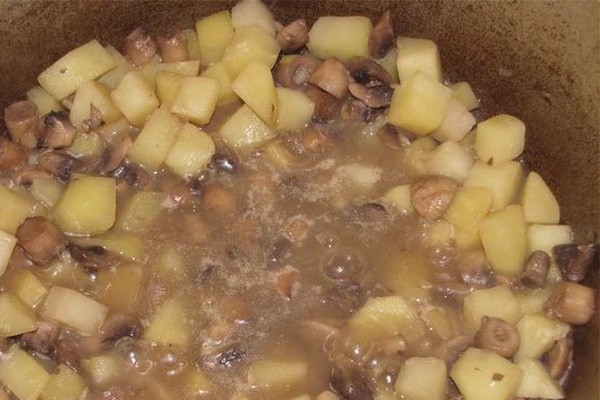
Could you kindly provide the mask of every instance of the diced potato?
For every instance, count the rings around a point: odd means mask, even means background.
[[[38,81],[43,88],[57,100],[61,100],[74,92],[83,84],[90,80],[95,79],[116,66],[112,56],[102,46],[97,40],[93,40],[69,52],[44,71],[38,77]]]
[[[122,232],[115,233],[109,233],[100,237],[88,238],[80,238],[76,239],[76,243],[83,246],[100,246],[104,247],[108,250],[115,252],[119,254],[126,259],[130,261],[140,261],[144,260],[147,254],[144,244],[138,235],[132,233]]]
[[[386,193],[382,198],[387,202],[391,204],[399,211],[403,213],[408,213],[413,210],[412,201],[410,190],[410,184],[404,184],[392,188],[386,192]]]
[[[50,375],[46,371],[37,361],[24,351],[20,349],[18,345],[14,344],[7,351],[0,360],[0,381],[20,400],[37,400],[50,379]]]
[[[235,79],[246,66],[254,62],[263,62],[272,68],[276,61],[280,52],[280,48],[276,40],[258,26],[253,25],[236,30],[223,55],[222,62],[233,79]]]
[[[545,251],[548,255],[553,256],[552,249],[555,246],[561,244],[568,244],[573,242],[573,232],[571,227],[566,225],[530,225],[527,230],[528,248],[529,254],[537,250]]]
[[[277,133],[269,128],[247,105],[242,105],[221,127],[219,133],[221,137],[230,148],[243,152],[246,152],[259,147],[277,136]]]
[[[186,124],[181,129],[178,137],[167,157],[165,161],[165,165],[174,172],[181,176],[189,176],[196,175],[206,168],[216,151],[215,145],[211,137],[205,132],[190,124]]]
[[[168,281],[176,281],[184,279],[187,275],[189,271],[189,266],[185,261],[181,252],[172,244],[167,244],[162,247],[152,265],[152,270],[161,280]]]
[[[276,87],[277,100],[279,108],[277,124],[276,125],[277,129],[284,131],[296,131],[305,127],[311,120],[315,107],[313,102],[304,93],[294,90],[282,87]]]
[[[492,288],[475,290],[464,298],[464,306],[463,311],[465,320],[469,328],[473,331],[478,330],[480,326],[482,317],[486,316],[499,318],[513,324],[518,321],[520,314],[520,306],[516,298],[507,286],[503,285],[499,285]]]
[[[12,290],[24,304],[32,308],[36,307],[44,298],[48,291],[42,282],[29,270],[24,268],[21,268],[14,271],[10,281],[10,287]]]
[[[233,100],[237,99],[237,96],[233,90],[231,86],[233,81],[229,73],[223,64],[219,62],[214,64],[202,72],[201,76],[204,76],[213,79],[217,81],[219,85],[219,97],[218,104],[224,104]]]
[[[475,348],[468,348],[459,358],[451,368],[450,375],[461,393],[466,400],[513,400],[521,382],[523,373],[520,368],[504,358],[496,354]]]
[[[134,142],[128,153],[130,160],[153,170],[157,170],[163,163],[177,138],[180,129],[182,124],[178,117],[165,108],[160,108],[154,112]]]
[[[490,118],[478,124],[476,132],[475,148],[478,158],[484,162],[490,162],[495,165],[501,164],[507,161],[513,160],[523,152],[525,143],[525,127],[524,123],[515,117],[506,114],[502,114]]]
[[[558,202],[550,189],[541,176],[535,172],[531,171],[525,180],[521,195],[521,202],[527,223],[550,224],[558,224],[560,217],[560,211]]]
[[[107,46],[106,50],[112,57],[116,67],[111,70],[107,73],[101,76],[98,80],[98,82],[103,84],[111,90],[114,90],[118,85],[122,78],[129,72],[133,69],[132,64],[116,49],[112,46]]]
[[[311,397],[308,395],[302,395],[300,396],[294,397],[294,398],[290,400],[311,400]]]
[[[144,125],[149,116],[159,105],[159,101],[154,92],[154,88],[150,86],[138,71],[131,71],[122,78],[117,87],[111,93],[112,100],[117,107],[133,125],[140,127]]]
[[[198,75],[200,66],[200,60],[186,60],[188,61],[183,61],[168,63],[161,63],[157,64],[157,74],[164,72],[169,72],[178,74],[184,76],[189,77],[193,77]]]
[[[36,329],[36,319],[31,309],[10,292],[7,291],[0,294],[0,337],[4,338],[13,336],[32,331]]]
[[[480,238],[478,233],[473,233],[456,226],[454,228],[454,241],[457,248],[463,250],[477,248],[481,248],[481,243]]]
[[[1,230],[0,231],[0,276],[2,276],[5,272],[12,254],[17,242],[17,240],[15,236]]]
[[[398,52],[397,65],[398,75],[401,83],[407,80],[416,72],[421,70],[431,78],[439,82],[442,82],[442,70],[439,52],[436,43],[430,40],[418,38],[399,37],[397,40],[397,46]]]
[[[445,307],[430,307],[421,312],[421,316],[428,328],[432,330],[436,334],[443,340],[450,340],[462,333],[462,321],[457,311],[451,308]]]
[[[453,92],[453,98],[460,102],[464,106],[470,111],[474,109],[479,108],[480,104],[479,100],[476,96],[468,82],[462,81],[450,85],[450,87]]]
[[[76,93],[71,107],[69,111],[69,116],[71,123],[80,130],[82,130],[84,121],[90,118],[92,106],[96,108],[100,113],[104,122],[109,123],[119,120],[122,116],[121,112],[114,104],[111,98],[110,90],[102,84],[95,81],[89,81],[81,86]]]
[[[428,136],[420,137],[412,142],[405,150],[404,159],[405,160],[409,170],[416,176],[428,174],[425,165],[432,151],[437,147],[438,143],[432,138]]]
[[[443,246],[450,245],[451,241],[453,241],[455,232],[454,231],[454,226],[445,220],[441,219],[429,225],[425,228],[424,239],[424,243],[429,246]]]
[[[264,155],[267,160],[272,164],[284,170],[286,170],[293,166],[297,161],[295,156],[286,148],[280,140],[276,140],[271,142],[265,147],[264,151]]]
[[[443,143],[431,152],[429,157],[425,164],[426,168],[430,174],[447,176],[454,179],[459,182],[463,182],[467,177],[474,162],[474,160],[470,153],[454,141],[448,141]]]
[[[384,287],[391,290],[395,294],[403,296],[403,298],[424,302],[430,300],[429,290],[431,285],[432,278],[428,260],[418,253],[406,251],[394,254],[381,270],[381,281]]]
[[[82,361],[83,367],[94,386],[103,389],[107,389],[113,386],[117,386],[122,379],[124,368],[123,361],[115,355],[98,355]]]
[[[210,65],[220,61],[227,47],[231,41],[234,35],[234,30],[229,11],[225,10],[220,12],[214,13],[196,22],[196,29],[199,48],[200,61],[204,65]]]
[[[515,361],[519,361],[525,359],[537,359],[550,350],[556,341],[566,336],[570,329],[569,325],[541,314],[530,314],[522,317],[516,325],[520,338],[520,343],[519,348],[514,356]]]
[[[309,39],[307,46],[311,54],[319,58],[324,59],[335,57],[341,60],[345,60],[354,57],[368,57],[368,42],[372,27],[372,23],[367,17],[361,16],[325,16],[318,18],[309,31]]]
[[[437,140],[442,142],[447,141],[460,141],[472,129],[476,122],[475,117],[470,113],[466,107],[455,99],[451,98],[446,114],[440,125],[436,130],[432,132],[431,136]]]
[[[55,285],[71,287],[77,290],[85,290],[85,285],[89,285],[90,281],[90,276],[79,264],[71,260],[61,260],[60,258],[56,258],[45,268],[40,271],[41,278],[50,285]]]
[[[153,90],[155,90],[156,78],[158,71],[159,67],[162,63],[158,54],[153,57],[140,68],[137,69],[144,82]]]
[[[212,78],[200,77],[188,77],[183,81],[171,107],[172,112],[198,125],[203,125],[209,122],[215,110],[219,95],[219,83]]]
[[[387,117],[389,122],[401,128],[412,132],[418,135],[426,135],[439,127],[444,119],[450,103],[452,93],[450,89],[431,78],[423,72],[418,71],[402,83],[400,87],[395,89]]]
[[[57,112],[62,110],[62,107],[59,102],[41,87],[37,86],[28,91],[26,94],[28,100],[32,102],[36,105],[39,115],[44,115],[49,113],[53,111]]]
[[[277,120],[278,110],[278,106],[277,95],[275,91],[275,84],[269,66],[260,62],[255,62],[244,68],[233,82],[231,88],[267,125],[273,126]]]
[[[527,253],[527,225],[525,221],[521,207],[517,205],[511,205],[501,210],[490,213],[480,222],[479,229],[479,233],[486,256],[495,272],[511,276],[518,276],[522,271]]]
[[[116,208],[116,182],[114,178],[101,177],[88,175],[82,175],[70,181],[54,211],[54,215],[59,226],[62,230],[73,234],[88,235],[95,235],[109,230],[115,222]]]
[[[379,60],[375,60],[390,74],[391,80],[391,84],[395,84],[399,83],[397,64],[398,52],[396,48],[392,48],[386,55],[385,57]]]
[[[143,338],[148,341],[154,342],[160,345],[167,346],[185,347],[189,343],[190,337],[190,330],[187,312],[183,303],[176,299],[172,298],[164,302],[154,313],[149,324],[144,333]]]
[[[273,15],[267,6],[259,0],[241,0],[232,8],[231,15],[231,22],[235,30],[248,26],[254,25],[258,26],[271,36],[275,36],[275,27]]]
[[[520,187],[523,176],[523,171],[520,163],[516,162],[508,162],[498,165],[489,165],[482,161],[478,161],[473,166],[463,186],[482,186],[491,189],[493,197],[492,210],[500,210],[513,202]]]
[[[156,76],[156,92],[159,100],[162,105],[167,104],[169,108],[172,104],[178,93],[184,80],[185,80],[185,76],[176,73],[168,72],[159,72]]]
[[[492,205],[492,194],[489,188],[483,187],[462,187],[456,193],[449,207],[444,215],[445,219],[469,233],[476,235],[479,229],[479,224],[488,213]]]
[[[374,340],[394,337],[401,334],[410,343],[415,343],[421,340],[426,331],[426,327],[424,323],[420,318],[415,310],[404,297],[397,295],[391,296],[370,298],[362,308],[354,315],[350,318],[349,323],[350,328],[359,335],[364,335]]]
[[[179,384],[182,388],[182,392],[190,398],[194,398],[208,394],[213,388],[213,384],[209,377],[197,368],[195,367],[189,367],[182,375],[182,379]]]
[[[18,227],[25,219],[31,215],[34,206],[32,201],[28,197],[21,193],[10,189],[3,185],[0,185],[0,231],[10,234],[15,234]]]
[[[396,393],[412,400],[444,400],[446,395],[447,377],[446,365],[444,361],[431,357],[412,357],[407,359],[401,368],[395,383]]]
[[[104,143],[102,138],[95,132],[85,133],[87,132],[77,132],[72,145],[64,149],[67,152],[74,157],[80,159],[86,159],[88,160],[97,157],[99,157],[104,150]],[[62,185],[60,185],[61,189]]]
[[[198,37],[196,30],[188,28],[181,31],[181,35],[185,38],[188,52],[188,59],[193,60],[200,60],[200,53]]]
[[[522,380],[516,395],[522,398],[559,399],[566,398],[559,384],[551,377],[545,367],[540,361],[531,359],[523,359],[517,363],[518,367],[522,369],[523,373]]]
[[[82,335],[91,335],[97,332],[104,321],[108,311],[107,307],[87,296],[74,290],[59,286],[52,286],[46,298],[43,309],[41,313],[43,316],[71,326],[79,331]]]
[[[308,373],[308,366],[305,362],[299,361],[283,361],[266,360],[262,361],[255,361],[249,366],[248,379],[249,383],[254,386],[270,388],[275,387],[283,387],[300,383],[306,381]]]
[[[163,210],[162,204],[165,199],[165,194],[156,192],[145,191],[141,191],[135,193],[127,202],[119,218],[117,225],[127,231],[140,231],[149,228],[157,219]]]
[[[133,314],[137,311],[144,274],[144,270],[140,264],[133,263],[129,264],[122,264],[113,269],[102,270],[98,274],[98,286],[102,288],[100,293],[97,297],[97,299],[112,310],[120,311],[124,313]]]
[[[359,163],[350,163],[339,166],[336,170],[333,179],[345,186],[344,187],[353,189],[359,192],[366,193],[372,190],[375,185],[381,178],[381,170],[378,168],[371,165],[367,165]]]
[[[56,373],[52,374],[48,383],[41,394],[40,400],[78,400],[82,394],[86,387],[85,381],[74,371],[64,364],[60,364]]]
[[[533,314],[542,313],[544,308],[544,304],[549,297],[552,292],[547,288],[537,288],[533,289],[527,289],[514,293],[520,305],[521,316],[529,314]]]

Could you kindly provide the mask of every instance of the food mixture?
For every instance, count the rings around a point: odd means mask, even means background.
[[[5,109],[0,143],[0,399],[41,400],[143,399],[158,400],[218,399],[235,400],[471,400],[560,399],[572,362],[573,326],[586,324],[593,314],[595,291],[581,284],[595,256],[595,244],[574,242],[572,229],[561,222],[558,202],[541,176],[522,164],[526,126],[514,115],[488,115],[467,82],[446,81],[437,46],[431,40],[398,36],[389,11],[373,22],[364,16],[318,18],[310,27],[305,20],[276,21],[268,8],[257,0],[243,0],[232,8],[198,19],[195,28],[150,34],[138,26],[115,48],[93,40],[69,52],[39,75],[39,85]]]

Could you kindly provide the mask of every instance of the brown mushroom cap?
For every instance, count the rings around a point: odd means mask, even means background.
[[[335,97],[324,91],[318,88],[311,87],[306,89],[306,94],[313,103],[315,107],[313,113],[312,119],[317,122],[328,122],[333,120],[338,114],[341,106],[339,101]]]
[[[391,81],[391,75],[378,63],[371,59],[363,57],[354,57],[344,62],[344,64],[350,74],[351,78],[357,83],[370,86],[382,85],[390,85]]]
[[[548,371],[551,377],[555,379],[559,379],[564,376],[572,361],[573,353],[573,339],[567,337],[557,340],[551,350],[545,355],[544,360]]]
[[[369,48],[369,55],[374,58],[379,59],[383,58],[394,45],[396,37],[393,23],[390,11],[386,10],[382,15],[371,31],[368,44]]]
[[[296,51],[305,46],[308,41],[308,30],[306,22],[304,19],[298,19],[283,27],[277,32],[276,39],[281,49],[285,53],[290,53]]]
[[[511,324],[499,318],[483,316],[481,321],[481,325],[475,337],[475,344],[482,349],[490,351],[504,357],[508,358],[515,354],[519,347],[520,343],[520,338],[518,330]]]
[[[411,184],[411,197],[412,203],[416,211],[425,219],[431,221],[438,219],[442,216],[449,206],[458,188],[458,183],[454,180],[448,177],[442,176],[431,176],[422,178]]]
[[[131,62],[137,66],[141,66],[150,60],[157,52],[157,46],[153,39],[147,34],[143,28],[137,27],[127,35],[124,41],[123,50],[124,54]]]
[[[39,139],[40,146],[56,149],[70,146],[74,141],[77,131],[76,127],[70,122],[68,114],[64,112],[50,112],[44,119],[44,128]]]
[[[66,246],[66,239],[63,233],[54,224],[44,217],[40,216],[28,217],[17,229],[16,236],[19,244],[23,249],[31,260],[38,264],[46,264],[61,253]]]
[[[20,144],[1,137],[0,138],[0,170],[10,170],[15,168],[23,164],[27,161],[28,157],[28,151],[25,147]]]
[[[574,282],[579,282],[583,280],[588,270],[594,261],[596,256],[597,246],[593,243],[592,243],[578,245],[574,244],[564,244],[555,246],[552,250],[555,259],[565,279]]]
[[[349,76],[344,64],[335,58],[329,58],[322,63],[312,74],[308,82],[316,86],[335,97],[338,99],[345,97],[348,92]]]
[[[546,252],[538,250],[532,253],[527,259],[524,270],[520,278],[526,283],[537,287],[541,287],[545,285],[550,265],[550,258]]]
[[[550,296],[544,305],[545,312],[550,316],[572,325],[581,325],[587,323],[591,317],[594,311],[595,294],[593,289],[583,285],[566,281],[556,283]]]
[[[321,63],[321,61],[314,57],[305,55],[294,56],[292,61],[284,63],[278,63],[274,71],[274,77],[277,84],[284,87],[295,89],[301,89],[308,81],[314,71],[318,68]]]
[[[37,106],[32,102],[28,100],[24,100],[13,103],[4,109],[4,121],[7,128],[13,141],[22,145],[29,149],[37,148],[38,142],[38,115]]]
[[[157,36],[156,43],[159,52],[161,56],[162,62],[167,63],[185,61],[189,59],[187,44],[185,39],[180,32],[174,32]]]
[[[56,322],[50,321],[40,321],[37,325],[37,329],[32,332],[24,333],[21,337],[21,342],[24,346],[42,354],[51,354],[54,350],[57,341],[59,337],[60,327]]]
[[[64,153],[55,151],[47,151],[38,157],[38,166],[45,171],[64,180],[69,180],[71,174],[77,170],[81,165],[80,161]]]

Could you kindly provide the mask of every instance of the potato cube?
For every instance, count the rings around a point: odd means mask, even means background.
[[[154,88],[147,83],[140,72],[136,71],[131,71],[124,76],[117,87],[111,92],[111,96],[114,103],[131,123],[136,126],[140,127],[144,125],[149,115],[159,106],[159,102],[154,92]]]
[[[520,305],[521,316],[529,314],[533,314],[542,313],[544,309],[544,304],[548,299],[551,293],[550,289],[547,287],[541,288],[529,289],[521,290],[515,293],[515,295]]]
[[[454,240],[455,246],[459,249],[463,250],[477,248],[481,248],[481,243],[480,238],[478,233],[473,233],[456,226],[454,228]]]
[[[215,110],[219,95],[219,87],[218,82],[212,79],[198,76],[200,77],[188,77],[183,81],[171,107],[172,112],[198,125],[203,125],[209,122]]]
[[[479,100],[476,96],[468,82],[462,81],[450,85],[450,87],[453,92],[453,97],[470,111],[474,109],[479,108],[480,104]]]
[[[259,147],[277,136],[277,133],[269,128],[247,105],[242,105],[221,127],[219,133],[221,137],[228,146],[235,150],[242,152],[246,152]]]
[[[525,180],[521,194],[521,202],[527,223],[550,224],[558,224],[560,217],[560,211],[558,202],[550,189],[538,173],[531,171]]]
[[[462,325],[463,323],[459,314],[456,310],[450,309],[446,307],[438,307],[430,306],[424,308],[420,313],[421,317],[424,321],[428,328],[443,340],[450,340],[461,334],[462,330]]]
[[[465,320],[469,328],[473,331],[478,330],[480,326],[482,317],[486,316],[499,318],[513,324],[516,323],[520,315],[520,307],[518,301],[508,287],[504,285],[499,285],[492,288],[475,290],[464,298],[464,306],[463,311]]]
[[[161,105],[166,105],[170,108],[180,89],[182,84],[185,79],[185,76],[176,73],[168,72],[159,72],[156,76],[156,92]]]
[[[49,113],[53,111],[57,112],[62,110],[62,107],[60,103],[40,86],[36,86],[28,91],[26,94],[28,100],[32,102],[36,105],[39,115],[44,115]]]
[[[3,185],[0,185],[0,231],[10,234],[15,234],[18,227],[25,219],[31,215],[34,206],[30,198],[19,192],[10,189]]]
[[[525,359],[537,359],[550,350],[556,341],[564,337],[568,334],[570,329],[569,325],[541,314],[530,314],[522,317],[516,325],[520,338],[520,343],[519,348],[514,356],[515,361],[519,361]]]
[[[143,336],[144,339],[165,346],[169,346],[185,347],[189,343],[190,335],[189,319],[187,310],[185,308],[183,303],[173,298],[166,301],[154,312],[149,325],[146,329]]]
[[[52,374],[48,383],[41,394],[40,399],[43,400],[78,400],[82,394],[86,387],[85,381],[74,371],[64,364],[60,364],[56,373]]]
[[[382,59],[376,60],[390,75],[391,79],[391,84],[398,84],[399,82],[397,66],[397,62],[398,52],[396,48],[392,48]]]
[[[50,379],[50,375],[46,371],[36,360],[24,351],[20,349],[18,345],[14,344],[8,350],[0,360],[0,381],[20,400],[37,400]]]
[[[247,66],[232,83],[232,89],[268,126],[273,126],[277,120],[278,106],[277,95],[275,91],[275,84],[269,66],[263,63],[255,62]]]
[[[390,289],[393,293],[403,296],[403,298],[419,302],[425,302],[430,300],[430,289],[432,276],[427,259],[417,253],[405,251],[391,256],[389,261],[385,263],[380,273],[381,281],[386,289]]]
[[[215,145],[211,137],[206,133],[195,126],[190,124],[185,124],[181,129],[178,137],[167,157],[164,164],[179,176],[187,176],[196,175],[206,168],[216,151]]]
[[[452,141],[448,141],[441,144],[431,152],[428,159],[425,163],[425,167],[430,174],[447,176],[459,182],[463,182],[467,177],[474,162],[472,155],[456,142]]]
[[[431,78],[423,72],[418,71],[401,84],[399,88],[395,89],[388,113],[388,122],[419,135],[426,135],[439,127],[444,119],[450,103],[452,93],[450,89]]]
[[[479,229],[479,233],[485,253],[492,266],[493,270],[497,273],[513,276],[518,276],[522,271],[527,253],[527,225],[521,207],[517,205],[511,205],[501,210],[490,213],[480,222]]]
[[[460,392],[466,400],[513,400],[521,382],[523,373],[520,368],[499,355],[476,348],[468,348],[459,358],[451,368],[450,375]]]
[[[95,107],[100,113],[104,122],[109,123],[119,120],[122,116],[121,112],[113,103],[109,89],[102,84],[94,81],[89,81],[81,86],[77,91],[71,107],[69,111],[69,116],[71,123],[81,131],[83,128],[83,122],[91,117],[91,106]]]
[[[278,130],[287,131],[296,131],[305,127],[311,120],[315,107],[313,102],[303,93],[295,90],[279,87],[274,90],[276,90],[277,100],[279,107],[278,118],[276,126]]]
[[[8,265],[10,259],[17,242],[17,240],[15,236],[0,230],[0,277],[4,274]]]
[[[76,91],[85,82],[95,79],[116,66],[112,57],[97,40],[93,40],[69,52],[44,71],[38,77],[38,81],[43,88],[57,100],[61,100]]]
[[[107,46],[105,49],[112,57],[116,67],[111,70],[107,73],[101,76],[97,81],[103,84],[111,90],[114,90],[118,85],[122,78],[129,72],[134,69],[133,68],[132,64],[116,49],[112,46]]]
[[[213,388],[213,384],[210,378],[193,365],[180,375],[182,379],[178,383],[182,389],[183,394],[185,394],[187,398],[194,398],[208,394]]]
[[[161,214],[163,210],[162,204],[166,197],[165,193],[161,193],[146,191],[139,191],[129,198],[122,212],[120,213],[117,225],[123,229],[129,231],[142,231],[150,227],[158,218]]]
[[[178,133],[182,124],[178,117],[165,108],[160,108],[154,112],[134,142],[128,153],[130,160],[153,170],[157,170],[165,160],[178,135]]]
[[[231,86],[233,81],[229,73],[223,64],[219,62],[214,64],[202,72],[201,76],[213,79],[217,81],[219,85],[219,97],[218,104],[224,104],[238,98]]]
[[[222,62],[233,79],[236,78],[245,67],[254,62],[263,62],[272,68],[277,60],[280,50],[277,41],[258,26],[253,25],[238,29],[228,45],[223,55]]]
[[[254,25],[258,26],[271,36],[275,36],[275,25],[273,15],[267,6],[259,0],[241,0],[232,8],[231,15],[231,22],[235,30],[248,26]]]
[[[275,387],[284,387],[306,381],[309,372],[307,363],[300,361],[283,361],[266,360],[262,361],[255,361],[250,365],[248,375],[248,380],[251,385],[270,388]]]
[[[200,53],[198,37],[196,30],[191,28],[181,30],[181,34],[185,39],[188,52],[188,60],[200,60]]]
[[[298,161],[296,157],[286,148],[280,140],[276,140],[267,144],[264,150],[264,157],[273,165],[283,170],[287,170],[291,167]]]
[[[147,254],[144,244],[138,235],[126,232],[118,232],[103,235],[99,237],[87,238],[80,238],[76,239],[76,243],[83,246],[101,246],[111,251],[118,253],[124,258],[130,261],[142,261]]]
[[[62,194],[64,187],[62,183],[52,178],[39,178],[33,180],[30,187],[30,192],[33,198],[47,208],[53,208],[58,202]],[[77,135],[75,140],[77,142]],[[69,153],[71,153],[68,149]]]
[[[477,186],[488,187],[492,192],[493,198],[492,207],[492,211],[502,209],[513,202],[520,187],[523,175],[523,171],[520,163],[516,162],[508,162],[498,165],[489,165],[481,160],[475,163],[470,171],[466,181],[464,182],[464,186]]]
[[[10,287],[12,290],[24,304],[32,308],[36,307],[44,298],[48,291],[42,282],[28,269],[21,268],[14,271],[10,281]]]
[[[517,392],[517,396],[522,398],[564,399],[565,396],[561,387],[549,374],[545,367],[540,361],[531,359],[524,359],[516,364],[523,370],[523,377],[521,383]]]
[[[83,361],[82,366],[90,380],[93,386],[103,389],[107,389],[113,386],[118,386],[125,371],[123,360],[114,354],[109,355],[97,355]]]
[[[36,319],[31,309],[10,292],[7,291],[0,294],[0,337],[4,338],[13,336],[32,331],[36,329]]]
[[[97,332],[104,321],[108,311],[107,307],[87,296],[74,290],[59,286],[52,286],[45,300],[44,306],[41,312],[43,316],[71,326],[79,331],[82,335],[91,335]]]
[[[490,160],[492,164],[497,165],[514,159],[523,152],[525,143],[525,126],[523,122],[513,116],[502,114],[490,118],[482,122],[477,125],[475,145],[476,154],[481,161],[488,163]]]
[[[479,229],[479,224],[488,213],[492,204],[492,194],[489,188],[483,187],[462,187],[456,193],[449,207],[444,216],[446,220],[466,231],[472,234],[477,234]]]
[[[187,275],[189,271],[189,266],[185,261],[181,252],[172,244],[166,244],[161,247],[156,259],[152,262],[152,270],[161,280],[170,281],[174,281],[183,280]]]
[[[447,374],[445,362],[439,359],[431,357],[412,357],[407,359],[401,368],[395,383],[396,393],[412,400],[443,400],[446,398]]]
[[[113,269],[106,269],[99,271],[97,281],[98,285],[101,289],[97,299],[112,310],[130,314],[135,314],[139,303],[142,286],[142,281],[144,277],[144,270],[140,264],[134,263],[121,264]]]
[[[73,142],[70,147],[63,149],[71,155],[76,158],[87,160],[101,156],[101,154],[105,149],[105,142],[104,141],[97,132],[77,132]],[[59,194],[62,191],[63,185],[59,182],[52,179],[46,179],[45,182],[53,182],[59,190]],[[123,121],[122,118],[119,122]]]
[[[333,57],[344,60],[354,57],[369,57],[368,44],[369,38],[372,28],[372,23],[367,17],[361,16],[326,16],[318,18],[309,31],[309,39],[307,46],[310,52],[315,56],[322,59]]]
[[[226,10],[220,12],[214,13],[196,22],[196,28],[200,59],[202,65],[210,65],[220,61],[227,47],[231,41],[234,35],[234,29],[231,20],[230,12]]]
[[[434,131],[432,132],[431,136],[437,140],[442,142],[449,141],[459,141],[472,129],[476,122],[474,115],[469,112],[466,107],[455,99],[451,97],[447,112],[439,127]]]
[[[528,252],[531,253],[537,250],[544,251],[553,258],[552,248],[557,245],[562,244],[568,244],[573,242],[573,232],[571,227],[566,225],[530,225],[527,230],[528,248]]]
[[[383,198],[387,202],[391,204],[399,211],[403,213],[407,213],[412,212],[413,209],[410,188],[410,184],[405,184],[394,187],[387,191]]]
[[[95,235],[109,230],[115,222],[116,208],[116,183],[114,178],[83,175],[70,181],[65,191],[53,213],[59,226],[62,230],[73,234],[88,235]]]
[[[417,38],[399,37],[397,40],[397,47],[398,51],[397,64],[398,75],[401,83],[407,80],[416,72],[420,70],[436,81],[441,82],[443,77],[440,56],[436,43],[430,40]]]
[[[136,70],[140,75],[145,83],[153,90],[155,90],[156,78],[157,73],[158,75],[158,67],[162,64],[160,58],[157,54],[147,62],[140,68]]]
[[[183,61],[167,63],[158,63],[156,67],[156,73],[165,72],[169,72],[178,74],[183,76],[192,77],[197,76],[199,72],[200,64],[200,60],[186,60],[188,61]]]

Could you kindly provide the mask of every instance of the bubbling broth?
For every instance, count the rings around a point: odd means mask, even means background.
[[[119,49],[92,41],[72,51],[39,75],[39,85],[4,110],[6,129],[0,144],[0,400],[131,399],[331,400],[564,399],[563,386],[572,362],[572,325],[586,324],[594,312],[594,291],[581,283],[596,254],[594,243],[574,244],[571,227],[560,223],[559,205],[541,176],[520,164],[526,128],[518,118],[504,114],[488,117],[467,82],[444,82],[438,49],[430,40],[396,36],[389,11],[374,24],[365,17],[321,17],[309,28],[303,19],[281,25],[258,0],[243,0],[231,9],[198,19],[196,28],[150,36],[140,27],[131,32]]]

